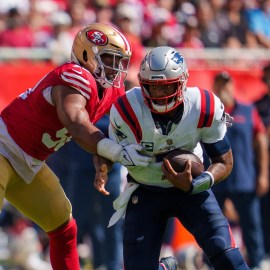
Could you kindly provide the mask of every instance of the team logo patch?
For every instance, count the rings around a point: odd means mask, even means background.
[[[183,59],[181,54],[177,52],[173,55],[172,59],[175,63],[180,64],[178,63],[183,63]]]
[[[102,31],[96,30],[89,30],[91,31],[87,31],[86,34],[87,39],[92,43],[98,46],[105,46],[108,42],[108,38]]]
[[[172,59],[175,63],[180,65],[181,67],[182,70],[183,68],[183,60],[184,62],[182,55],[179,53],[177,52],[173,55]]]

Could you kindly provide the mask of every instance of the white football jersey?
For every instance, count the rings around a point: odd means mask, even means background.
[[[214,143],[223,139],[227,130],[225,120],[224,106],[219,99],[212,92],[195,87],[187,88],[184,92],[184,109],[182,117],[179,123],[175,123],[171,121],[167,122],[170,129],[167,134],[163,134],[162,129],[154,122],[151,112],[144,102],[140,87],[137,87],[130,90],[113,105],[110,112],[110,120],[109,135],[111,139],[122,145],[131,144],[141,144],[144,148],[143,154],[153,157],[158,156],[174,149],[179,148],[191,151],[197,155],[202,159],[202,150],[199,142],[210,143]],[[139,183],[162,187],[172,187],[171,183],[165,179],[161,169],[161,162],[151,163],[148,167],[132,166],[127,167],[129,174]]]

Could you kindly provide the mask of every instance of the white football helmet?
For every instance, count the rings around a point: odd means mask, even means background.
[[[122,33],[115,28],[109,25],[99,23],[95,23],[86,26],[77,33],[73,43],[71,56],[71,60],[89,70],[96,80],[104,89],[112,86],[119,87],[125,80],[128,70],[129,63],[131,55],[131,48],[129,43]],[[109,57],[112,61],[106,61],[104,60]]]
[[[170,47],[164,46],[156,47],[147,54],[142,62],[138,76],[145,102],[152,112],[162,114],[166,113],[174,109],[181,104],[183,100],[183,96],[182,92],[186,89],[186,87],[188,76],[188,71],[185,60],[182,56],[176,49]],[[176,84],[176,91],[172,95],[159,98],[151,97],[148,90],[150,85],[155,85],[158,84],[160,85],[165,84]],[[160,106],[160,100],[164,101]]]

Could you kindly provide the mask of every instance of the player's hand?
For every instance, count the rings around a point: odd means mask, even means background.
[[[108,172],[109,172],[111,168],[113,163],[110,161],[100,156],[96,155],[94,155],[93,158],[94,165],[96,170],[94,182],[94,187],[100,192],[105,195],[109,195],[110,194],[106,189],[105,187],[108,181]]]
[[[114,162],[118,162],[125,166],[141,166],[145,167],[149,165],[149,163],[153,162],[154,159],[143,154],[138,152],[143,150],[143,146],[136,144],[129,144],[125,146],[123,146],[117,143],[110,139],[106,138],[105,138],[101,140],[100,140],[97,145],[97,153],[101,156],[113,161]]]
[[[234,119],[230,114],[226,113],[225,114],[225,122],[227,127],[231,127],[233,124]]]
[[[174,186],[180,189],[185,192],[187,192],[190,190],[191,186],[192,179],[191,168],[191,160],[189,160],[186,162],[186,166],[184,171],[180,173],[177,173],[173,168],[170,163],[168,159],[164,159],[163,163],[162,164],[162,170],[167,180]]]
[[[141,154],[137,151],[142,151],[143,147],[139,145],[135,144],[130,144],[125,146],[124,146],[122,150],[119,155],[118,160],[122,165],[127,166],[139,166],[146,167],[150,164],[149,163],[153,162],[153,158]]]
[[[260,174],[257,178],[256,195],[259,197],[263,197],[269,190],[269,181],[268,177],[266,177],[261,175]]]

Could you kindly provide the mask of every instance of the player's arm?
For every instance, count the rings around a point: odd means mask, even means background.
[[[228,177],[231,172],[233,165],[233,157],[232,152],[229,141],[228,140],[226,136],[222,139],[222,140],[215,143],[210,144],[204,143],[204,148],[211,162],[210,166],[206,170],[211,173],[213,177],[213,184],[219,183],[227,177]]]
[[[192,178],[191,169],[191,163],[189,159],[186,164],[185,170],[180,173],[175,172],[168,160],[165,159],[162,165],[162,170],[166,178],[176,187],[180,189],[189,194],[194,194],[202,192],[207,190],[213,185],[221,181],[229,175],[232,169],[233,163],[232,153],[229,142],[225,136],[223,139],[215,143],[209,144],[203,144],[206,151],[211,160],[211,165],[200,175],[195,178]]]
[[[269,188],[269,158],[268,145],[267,134],[266,129],[257,110],[254,108],[252,113],[252,117],[254,137],[254,146],[257,163],[257,183],[256,192],[259,197],[263,196],[268,192]]]
[[[215,184],[225,179],[230,173],[232,169],[233,165],[233,158],[230,144],[226,136],[227,126],[226,114],[224,110],[224,106],[218,97],[214,95],[214,116],[210,127],[204,127],[201,131],[201,141],[207,154],[210,159],[211,163],[207,170],[199,176],[192,180],[191,186],[190,193],[194,194],[206,190]]]
[[[94,155],[93,158],[93,162],[95,167],[96,173],[95,172],[94,186],[96,189],[104,195],[108,195],[110,194],[106,189],[105,187],[109,179],[108,178],[108,172],[110,171],[113,164],[114,163],[110,162],[106,159],[98,155]]]
[[[54,86],[52,92],[52,99],[57,111],[58,116],[63,125],[65,126],[72,137],[83,149],[94,154],[97,154],[97,146],[98,142],[106,137],[105,134],[96,127],[90,122],[88,113],[85,108],[87,99],[76,90],[70,87],[64,85]]]

